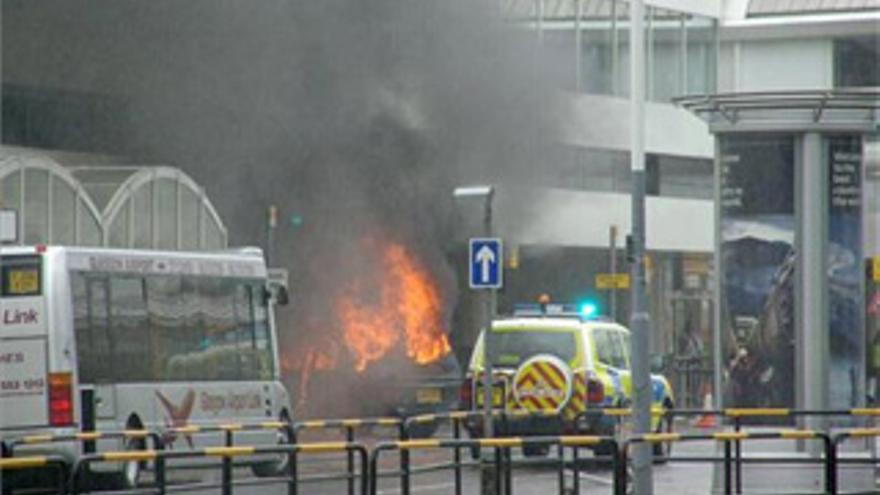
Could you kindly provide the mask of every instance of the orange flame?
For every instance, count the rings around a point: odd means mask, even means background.
[[[406,355],[418,364],[427,364],[445,357],[451,350],[446,332],[442,325],[442,308],[440,295],[436,284],[421,264],[401,244],[391,243],[384,248],[381,258],[381,272],[385,274],[377,291],[372,294],[373,300],[364,301],[365,292],[360,284],[354,284],[348,287],[339,301],[337,309],[344,328],[345,343],[355,360],[355,370],[362,373],[371,362],[377,361],[402,342],[405,346]]]

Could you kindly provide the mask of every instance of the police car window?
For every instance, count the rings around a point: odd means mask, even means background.
[[[615,332],[620,349],[620,354],[622,357],[622,368],[629,369],[630,365],[630,358],[629,351],[630,347],[629,340],[629,336],[627,333],[620,331]]]
[[[597,329],[593,331],[593,341],[596,348],[596,351],[599,362],[605,365],[614,366],[614,354],[612,344],[607,331],[603,329]]]
[[[493,355],[492,363],[496,366],[503,366],[516,367],[533,356],[540,354],[551,354],[568,363],[574,359],[576,351],[575,332],[544,331],[512,331],[504,332],[492,331],[490,335],[490,348]]]
[[[629,366],[625,344],[621,332],[600,328],[593,331],[594,341],[599,361],[604,364],[619,369],[627,369]]]

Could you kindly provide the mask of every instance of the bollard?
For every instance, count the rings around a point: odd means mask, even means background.
[[[351,450],[347,450],[347,469],[349,474],[353,474],[354,470],[354,452]],[[354,443],[354,426],[350,425],[346,425],[346,440],[349,444]],[[355,487],[355,481],[353,476],[348,477],[348,495],[354,495]]]
[[[408,448],[399,453],[400,460],[401,482],[401,495],[410,495],[410,475],[409,471],[410,459],[410,454]],[[401,441],[405,441],[409,440],[409,437],[405,422],[402,422],[400,426],[399,437]]]

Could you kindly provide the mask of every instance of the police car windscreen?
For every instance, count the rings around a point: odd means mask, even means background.
[[[500,331],[496,330],[489,333],[490,343],[490,349],[494,357],[492,366],[507,367],[517,367],[525,361],[538,354],[551,354],[569,363],[575,356],[576,348],[575,333],[571,331],[548,330],[526,331]]]

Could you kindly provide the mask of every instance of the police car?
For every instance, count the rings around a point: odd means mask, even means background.
[[[579,434],[613,435],[617,418],[605,415],[580,415],[588,409],[630,406],[631,388],[629,330],[623,326],[568,305],[541,304],[517,306],[513,316],[494,320],[489,334],[493,373],[493,407],[511,413],[506,421],[495,422],[496,434],[522,436],[534,435]],[[483,344],[487,336],[483,330],[474,348],[461,392],[461,400],[464,407],[482,411]],[[671,387],[663,376],[651,375],[654,409],[672,409],[675,404]],[[467,425],[472,437],[483,437],[482,421],[476,418]],[[654,414],[652,427],[657,431],[670,426],[661,414]],[[664,456],[668,444],[658,444],[657,455]]]

